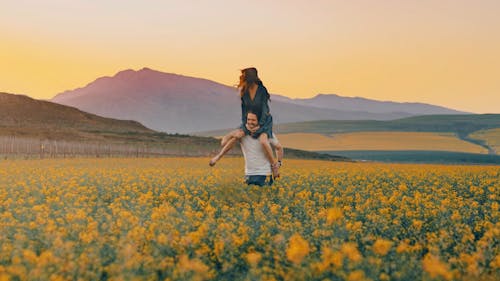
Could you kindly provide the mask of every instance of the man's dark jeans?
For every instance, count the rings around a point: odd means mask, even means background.
[[[249,176],[245,176],[246,183],[249,185],[259,185],[257,186],[272,185],[273,183],[273,181],[272,176],[260,175],[251,175]],[[266,180],[269,176],[269,180],[267,183]]]

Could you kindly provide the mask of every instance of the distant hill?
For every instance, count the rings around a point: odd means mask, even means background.
[[[131,132],[140,133],[155,133],[154,131],[145,127],[137,121],[110,119],[87,113],[75,108],[46,101],[37,100],[23,95],[17,95],[5,93],[0,93],[0,133],[11,132],[17,132],[25,134],[43,134],[48,137],[55,134],[64,133],[64,138],[75,138],[79,136],[75,132],[81,132],[102,131],[114,133],[127,133]]]
[[[241,114],[239,94],[235,88],[204,79],[160,72],[148,68],[144,68],[138,71],[130,70],[121,71],[112,77],[101,77],[81,88],[64,92],[55,96],[51,101],[71,106],[102,116],[120,119],[137,120],[149,128],[159,131],[171,133],[188,133],[238,127],[240,122]],[[452,110],[420,104],[411,104],[397,108],[386,103],[372,101],[371,104],[379,104],[372,112],[368,106],[334,106],[339,96],[331,95],[322,95],[317,99],[325,99],[329,100],[325,107],[318,106],[323,100],[315,100],[309,104],[305,101],[293,100],[276,95],[272,95],[271,110],[276,124],[295,122],[319,120],[360,120],[364,119],[379,120],[389,120],[421,114],[433,113],[448,114],[458,112]],[[353,99],[354,104],[358,101]],[[353,98],[343,98],[348,100]]]
[[[424,115],[447,114],[464,114],[468,113],[430,104],[410,102],[403,102],[381,101],[363,98],[361,97],[344,97],[334,94],[319,94],[312,98],[294,99],[282,96],[275,96],[274,99],[299,105],[310,106],[320,108],[325,108],[339,110],[345,110],[376,113],[397,113],[409,115]]]

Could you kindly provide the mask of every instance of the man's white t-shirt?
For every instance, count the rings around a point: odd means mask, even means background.
[[[271,167],[270,163],[265,154],[264,148],[260,141],[250,136],[246,135],[241,139],[240,143],[241,147],[245,160],[245,175],[249,176],[254,175],[267,175],[271,174]],[[277,138],[274,134],[273,138],[269,138],[269,141],[272,145],[278,142]]]

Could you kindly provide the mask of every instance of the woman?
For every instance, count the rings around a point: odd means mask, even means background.
[[[270,101],[270,95],[258,76],[256,68],[251,67],[241,70],[240,82],[238,86],[240,92],[242,115],[242,123],[239,129],[232,131],[222,139],[221,144],[223,148],[217,155],[210,160],[209,165],[214,166],[221,157],[231,149],[234,143],[246,135],[250,135],[254,138],[258,138],[271,165],[272,171],[275,178],[279,177],[279,168],[282,164],[275,159],[270,143],[268,139],[273,137],[272,128],[272,117],[270,113],[268,102]],[[246,126],[247,112],[251,109],[259,112],[259,126],[257,130],[250,131]],[[276,145],[277,149],[282,146],[278,142]]]

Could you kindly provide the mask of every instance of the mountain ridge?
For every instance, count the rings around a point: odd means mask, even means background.
[[[51,101],[79,108],[84,111],[111,118],[136,120],[154,130],[172,133],[186,133],[238,127],[241,121],[241,108],[239,96],[237,89],[211,80],[157,71],[146,67],[137,71],[129,69],[121,71],[111,77],[107,76],[98,78],[84,87],[66,91],[55,96]],[[409,112],[396,108],[388,110],[369,111],[370,107],[362,106],[353,109],[342,106],[335,106],[335,98],[341,96],[333,95],[318,95],[319,98],[327,98],[332,101],[325,107],[326,102],[320,101],[321,107],[317,106],[317,100],[294,101],[290,98],[272,94],[270,105],[275,124],[319,120],[352,120],[360,119],[389,120],[429,113],[454,114],[462,112],[430,105],[414,105],[415,109]],[[381,107],[385,107],[377,101],[371,101]]]
[[[280,100],[287,101],[297,104],[306,105],[322,108],[338,109],[348,107],[362,111],[379,112],[387,112],[387,109],[380,109],[380,105],[390,106],[400,109],[392,112],[412,112],[421,114],[423,111],[414,111],[413,107],[426,107],[429,109],[424,113],[429,114],[433,114],[447,112],[450,114],[472,114],[474,113],[455,110],[444,106],[433,105],[428,103],[418,102],[398,102],[386,100],[380,100],[370,99],[363,97],[347,97],[336,94],[325,94],[321,93],[309,98],[291,98],[279,95],[274,96]]]

